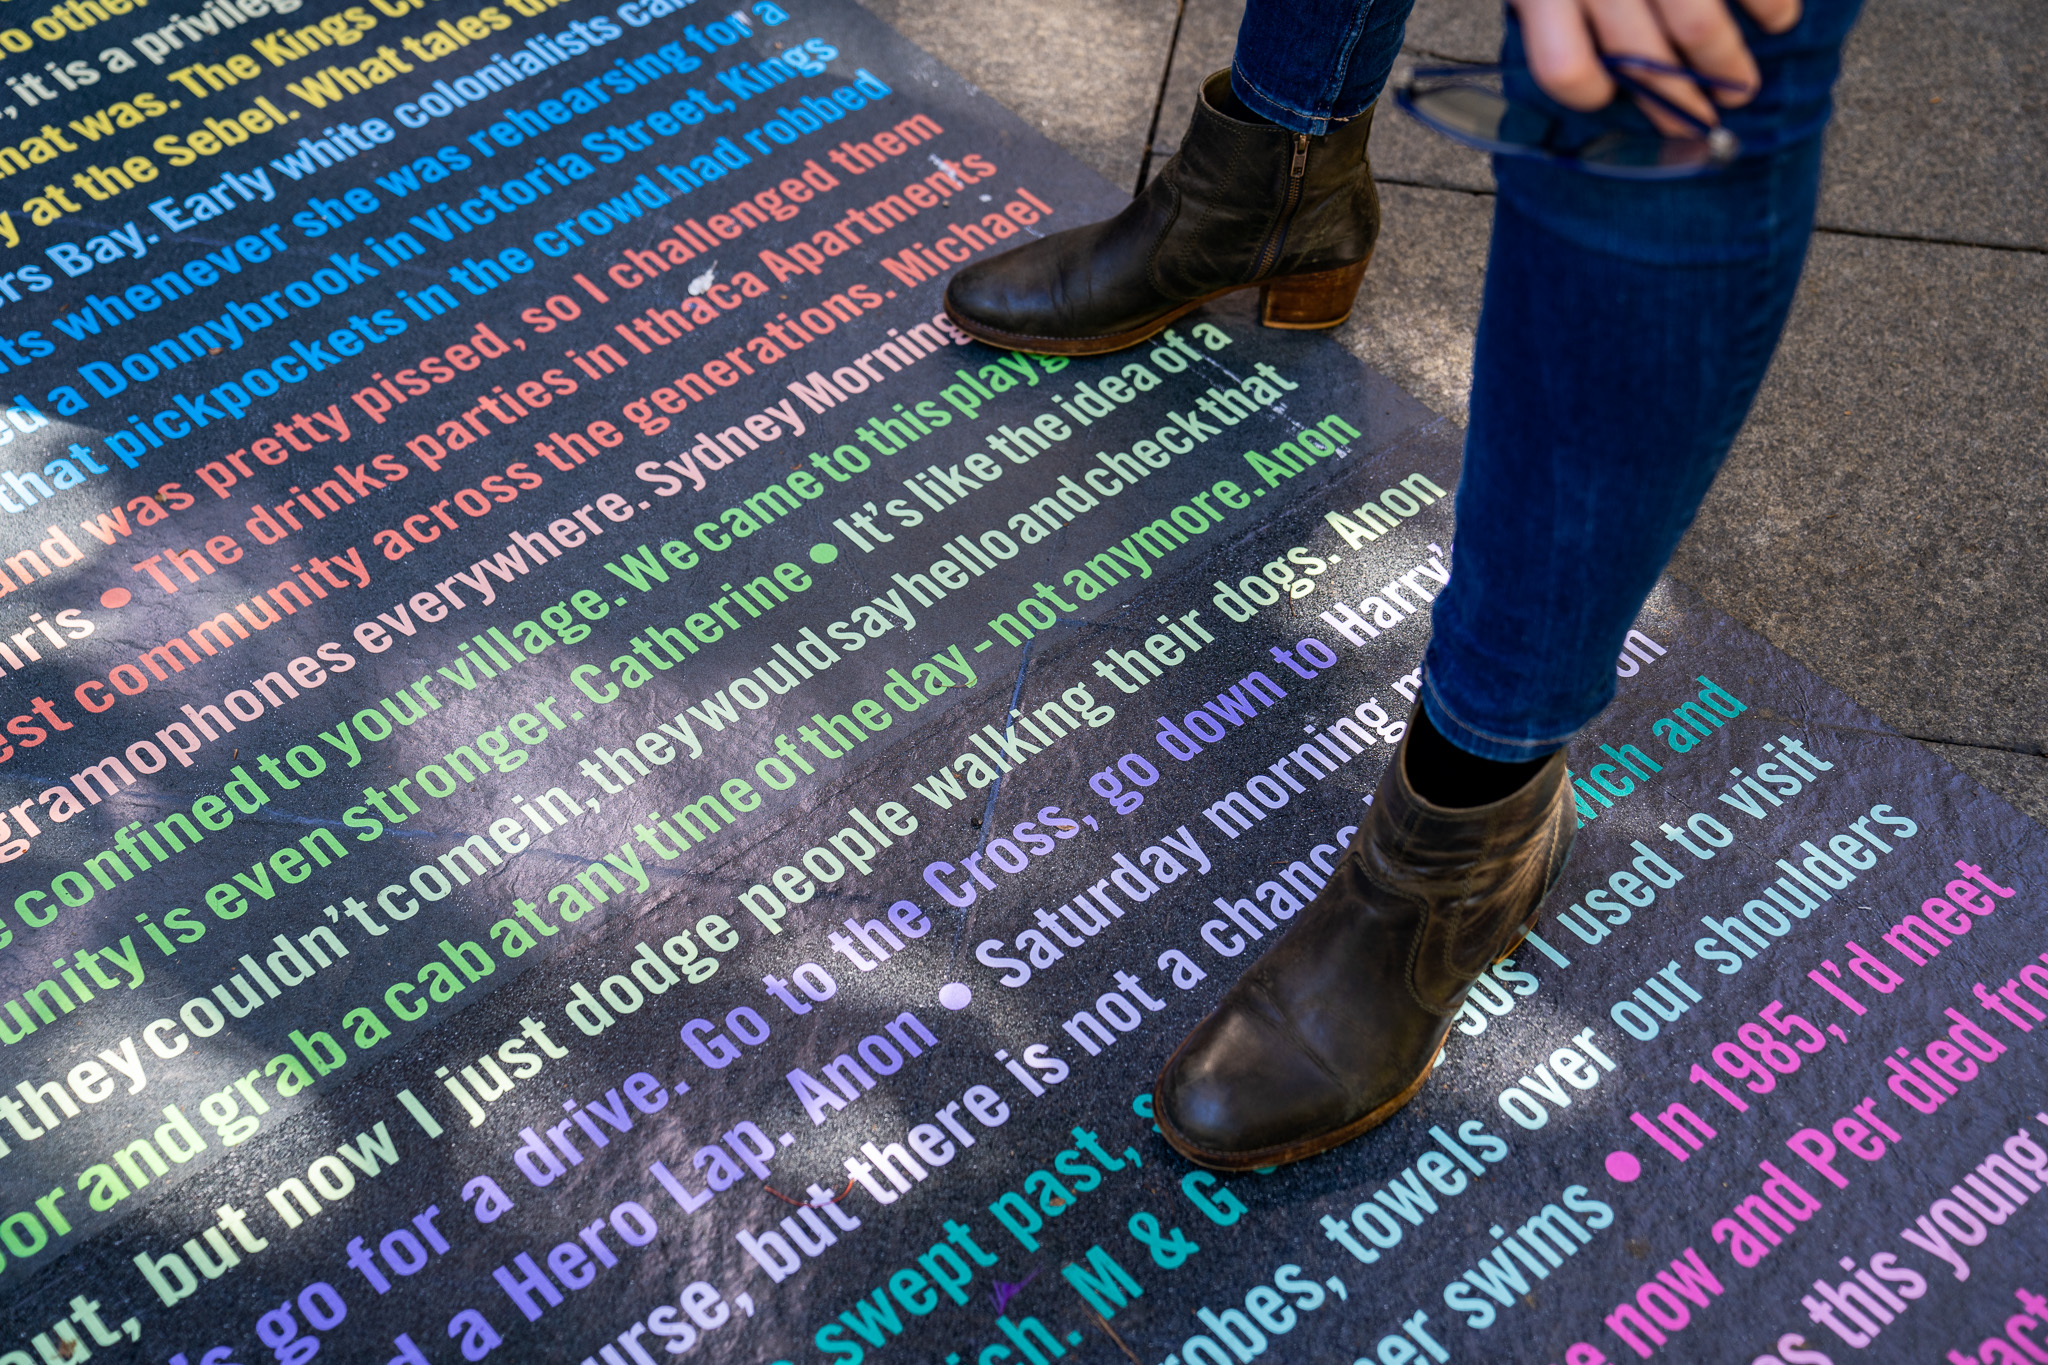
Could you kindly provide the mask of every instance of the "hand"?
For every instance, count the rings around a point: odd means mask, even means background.
[[[1616,84],[1598,60],[1602,54],[1636,56],[1684,66],[1741,88],[1705,93],[1699,85],[1682,77],[1630,71],[1630,76],[1711,126],[1718,123],[1715,104],[1736,108],[1752,99],[1759,85],[1758,69],[1725,0],[1510,0],[1521,21],[1530,69],[1542,90],[1567,107],[1590,112],[1603,107],[1615,97]],[[1754,20],[1769,33],[1782,33],[1798,22],[1802,0],[1739,0]],[[1662,132],[1686,137],[1696,131],[1669,113],[1643,100],[1643,110]]]

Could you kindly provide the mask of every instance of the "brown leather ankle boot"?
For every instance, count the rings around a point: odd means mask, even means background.
[[[1269,327],[1308,329],[1335,327],[1348,317],[1377,234],[1380,208],[1366,155],[1372,110],[1319,138],[1227,116],[1217,104],[1229,100],[1227,70],[1207,79],[1181,148],[1132,204],[1111,219],[1041,239],[964,268],[948,283],[945,311],[962,330],[994,347],[1066,355],[1097,355],[1137,345],[1207,300],[1242,288],[1262,289],[1262,321]]]
[[[1328,883],[1279,940],[1243,976],[1166,1063],[1155,1086],[1154,1116],[1170,1145],[1194,1162],[1219,1169],[1245,1170],[1292,1162],[1331,1149],[1385,1122],[1420,1090],[1474,979],[1517,945],[1535,923],[1540,904],[1566,863],[1575,828],[1561,751],[1510,797],[1469,810],[1433,806],[1414,793],[1407,779],[1404,739],[1355,838]]]

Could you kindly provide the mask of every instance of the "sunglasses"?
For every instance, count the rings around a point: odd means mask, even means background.
[[[1743,93],[1748,87],[1650,59],[1623,55],[1602,57],[1602,65],[1626,92],[1674,117],[1693,131],[1691,136],[1668,136],[1651,129],[1603,129],[1586,138],[1575,134],[1578,123],[1503,94],[1503,66],[1489,65],[1417,68],[1395,91],[1397,105],[1426,126],[1462,144],[1493,154],[1530,157],[1575,165],[1592,174],[1637,179],[1675,178],[1711,173],[1729,164],[1740,152],[1740,140],[1724,127],[1708,124],[1634,77],[1637,72],[1681,77],[1714,89]]]

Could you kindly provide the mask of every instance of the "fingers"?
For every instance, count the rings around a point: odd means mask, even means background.
[[[1706,91],[1686,77],[1630,69],[1629,77],[1708,125],[1719,122],[1714,106],[1737,107],[1753,99],[1760,82],[1758,67],[1725,0],[1510,0],[1521,20],[1529,66],[1540,88],[1563,105],[1588,112],[1602,107],[1615,96],[1615,83],[1601,64],[1600,54],[1635,56],[1686,67],[1736,88]],[[1802,0],[1740,0],[1744,7],[1767,32],[1783,32],[1798,21]],[[1651,101],[1639,101],[1650,120],[1666,135],[1688,137],[1698,131]]]
[[[1745,9],[1751,16],[1767,33],[1776,34],[1785,32],[1798,22],[1802,12],[1801,0],[1742,0]]]
[[[1581,0],[1510,0],[1523,25],[1524,45],[1531,73],[1545,93],[1568,108],[1589,112],[1602,108],[1614,98],[1615,84],[1602,66]]]
[[[1594,35],[1603,53],[1644,57],[1670,65],[1686,65],[1667,33],[1665,15],[1648,0],[1577,0],[1591,19]],[[1718,122],[1714,106],[1691,79],[1636,69],[1627,73],[1632,80],[1650,89],[1709,126]],[[1706,36],[1706,19],[1696,11],[1717,10],[1740,48],[1740,37],[1720,0],[1661,0],[1673,8],[1686,10],[1687,23]],[[1672,137],[1691,137],[1699,131],[1650,101],[1639,101],[1643,111],[1660,131]]]
[[[1740,87],[1733,90],[1713,90],[1713,98],[1723,106],[1734,107],[1747,103],[1757,92],[1759,77],[1757,67],[1724,0],[1653,0],[1664,29],[1683,56],[1683,64],[1705,75]],[[1798,0],[1756,0],[1752,3],[1791,7],[1796,21]]]

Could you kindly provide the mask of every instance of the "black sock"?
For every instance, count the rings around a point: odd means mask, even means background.
[[[1411,789],[1429,803],[1446,808],[1468,808],[1489,804],[1515,793],[1545,764],[1547,757],[1521,762],[1498,762],[1472,755],[1456,747],[1435,728],[1419,704],[1410,718],[1406,754],[1406,772]]]

